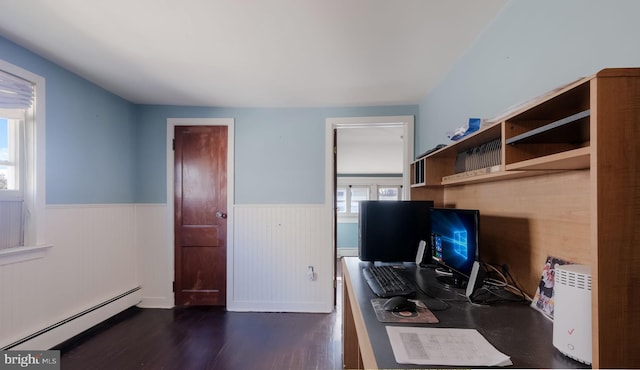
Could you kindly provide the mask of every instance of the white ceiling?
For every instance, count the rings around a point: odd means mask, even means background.
[[[365,126],[354,128],[340,128],[337,132],[337,174],[403,174],[404,130],[403,126]]]
[[[134,103],[237,107],[294,107],[417,104],[438,83],[508,0],[157,0],[0,0],[0,34]]]

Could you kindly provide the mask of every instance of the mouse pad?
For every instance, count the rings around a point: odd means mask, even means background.
[[[402,312],[392,312],[384,310],[383,306],[387,299],[376,298],[371,300],[372,305],[376,314],[378,321],[382,322],[405,323],[438,323],[439,321],[435,316],[424,304],[424,303],[418,300],[411,300],[416,303],[416,312],[410,312],[406,311]]]

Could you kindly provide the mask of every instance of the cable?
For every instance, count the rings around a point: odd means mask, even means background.
[[[504,272],[504,274],[500,271],[494,266],[489,264],[485,264],[489,267],[499,275],[500,275],[507,284],[505,288],[515,294],[519,294],[524,300],[531,302],[532,298],[525,293],[517,284],[515,278],[511,274],[506,264],[500,266]],[[508,282],[511,281],[511,284]],[[506,273],[506,278],[505,276]]]
[[[468,298],[469,303],[478,306],[484,306],[497,303],[506,302],[517,302],[532,301],[523,290],[518,287],[513,277],[509,272],[507,265],[501,265],[502,271],[489,263],[481,262],[487,274],[494,274],[496,277],[488,277],[484,278],[482,286],[474,291],[472,295]]]
[[[485,284],[498,287],[507,287],[508,285],[506,282],[497,280],[492,278],[487,278],[484,280],[484,284]]]
[[[532,298],[525,293],[522,289],[518,287],[515,280],[511,275],[506,265],[505,264],[503,268],[507,271],[506,272],[507,274],[514,284],[513,288],[518,290],[524,298],[530,302],[532,301]]]

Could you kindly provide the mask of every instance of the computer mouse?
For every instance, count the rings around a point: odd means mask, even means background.
[[[397,312],[407,311],[414,312],[416,311],[416,305],[414,302],[410,301],[407,298],[400,296],[389,298],[383,305],[384,310],[388,311]]]

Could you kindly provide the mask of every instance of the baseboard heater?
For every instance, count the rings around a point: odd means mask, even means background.
[[[67,318],[27,336],[4,347],[0,348],[0,351],[5,350],[45,350],[51,348],[96,325],[120,312],[137,304],[141,301],[141,286],[132,289]]]

